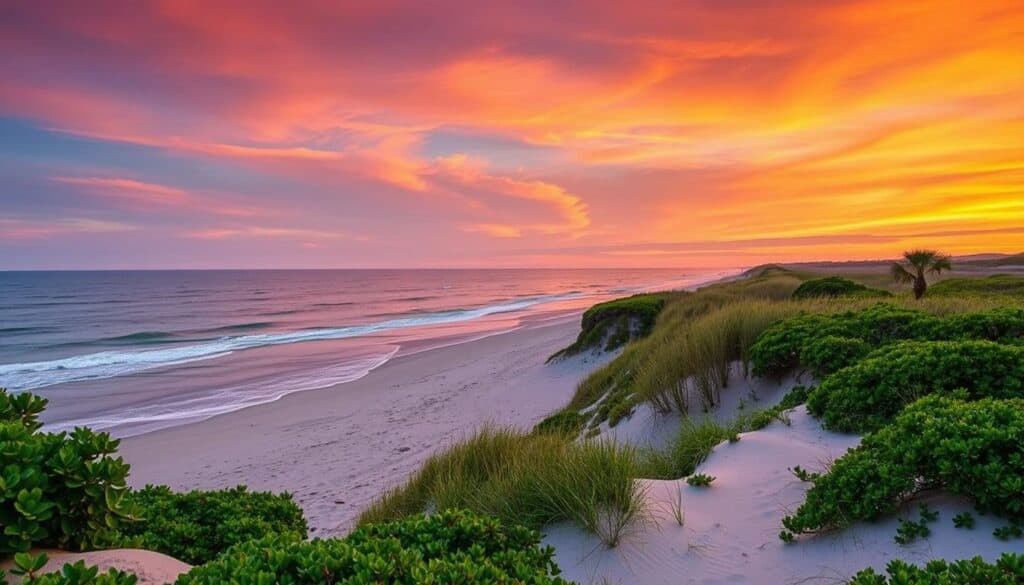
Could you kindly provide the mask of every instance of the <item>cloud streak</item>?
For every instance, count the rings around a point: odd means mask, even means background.
[[[25,187],[0,199],[9,212],[2,241],[56,240],[110,257],[110,238],[135,242],[136,231],[87,229],[85,224],[142,226],[152,237],[137,245],[193,256],[199,242],[224,265],[258,265],[280,241],[304,241],[300,256],[343,265],[486,265],[492,262],[528,265],[657,265],[749,263],[771,251],[788,259],[885,256],[911,245],[941,245],[953,253],[1024,248],[1015,228],[1024,216],[1024,36],[1024,7],[1006,2],[839,0],[824,2],[633,2],[626,10],[614,1],[559,5],[529,1],[498,6],[455,0],[432,3],[330,3],[214,2],[79,3],[44,0],[10,7],[0,25],[0,116],[38,129],[37,141],[0,142],[0,173],[16,168]],[[374,250],[347,234],[371,236]]]

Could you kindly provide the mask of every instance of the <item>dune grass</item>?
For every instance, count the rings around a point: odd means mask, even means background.
[[[758,270],[745,279],[707,286],[692,294],[680,295],[668,301],[658,317],[651,334],[628,345],[620,356],[582,381],[570,403],[561,412],[585,412],[591,428],[606,420],[613,425],[626,416],[642,401],[649,400],[661,411],[688,411],[693,390],[679,386],[691,376],[699,377],[696,388],[702,405],[707,406],[717,403],[717,392],[728,379],[728,361],[745,358],[745,353],[758,333],[762,322],[785,317],[790,312],[783,308],[776,309],[771,303],[789,298],[802,280],[786,269],[770,266]],[[698,323],[702,323],[696,333],[704,338],[691,337],[691,330]],[[727,306],[729,310],[717,316],[711,316]],[[733,306],[748,303],[746,310]],[[721,325],[726,325],[728,330],[718,331]]]
[[[359,525],[402,518],[429,510],[464,509],[493,516],[507,522],[538,528],[559,521],[570,521],[595,534],[608,546],[615,546],[627,530],[645,517],[644,498],[636,478],[640,476],[640,453],[635,449],[605,441],[574,441],[560,434],[523,434],[505,428],[484,428],[468,439],[430,458],[408,483],[388,492],[360,516]]]
[[[1005,295],[1024,299],[1024,277],[1005,274],[996,274],[990,276],[978,278],[948,278],[931,286],[928,291],[928,295],[944,297],[964,297],[1000,295]]]
[[[566,520],[598,535],[608,546],[615,546],[629,529],[647,516],[639,477],[670,479],[691,475],[721,441],[738,439],[738,434],[761,428],[806,398],[806,389],[796,388],[777,407],[746,414],[730,424],[685,418],[682,430],[670,446],[662,451],[642,450],[605,441],[575,439],[593,432],[600,421],[614,422],[644,400],[662,412],[675,411],[687,416],[696,405],[706,409],[717,404],[735,362],[746,363],[752,343],[771,325],[794,314],[856,310],[876,304],[878,299],[822,298],[795,301],[790,298],[803,277],[776,267],[767,267],[744,280],[714,285],[673,299],[661,310],[651,335],[628,344],[620,356],[582,381],[569,405],[527,434],[500,428],[485,428],[461,443],[430,458],[406,484],[386,493],[360,516],[360,524],[398,519],[426,511],[460,508],[535,528]],[[1018,301],[1001,293],[966,297],[936,295],[918,302],[903,294],[885,302],[938,315],[983,311]]]

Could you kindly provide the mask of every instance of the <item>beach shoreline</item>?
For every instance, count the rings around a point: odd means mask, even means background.
[[[489,423],[526,430],[570,400],[578,381],[612,356],[586,354],[546,365],[546,357],[572,342],[578,332],[578,315],[570,315],[548,324],[537,324],[471,341],[400,355],[358,380],[284,396],[278,400],[183,425],[125,438],[120,453],[132,467],[131,482],[136,488],[148,484],[166,484],[177,490],[224,488],[244,483],[254,490],[289,491],[302,506],[315,536],[337,536],[350,530],[360,511],[386,490],[400,484],[432,454]]]

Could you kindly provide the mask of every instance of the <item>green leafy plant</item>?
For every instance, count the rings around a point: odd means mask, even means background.
[[[779,377],[799,367],[821,368],[825,372],[837,370],[836,365],[851,365],[860,350],[853,347],[844,347],[840,339],[858,339],[873,349],[903,340],[987,340],[1005,343],[1024,337],[1024,307],[1005,307],[968,313],[939,316],[886,303],[878,303],[863,309],[832,314],[814,313],[798,315],[781,321],[764,331],[749,350],[753,373],[759,376]],[[820,347],[828,337],[838,338],[824,343],[826,347]],[[805,357],[810,363],[801,362]]]
[[[139,521],[123,526],[121,545],[158,551],[194,565],[208,562],[234,544],[263,537],[273,533],[293,533],[300,538],[306,537],[307,527],[302,511],[294,502],[289,493],[277,494],[249,491],[243,486],[217,491],[193,491],[185,493],[174,492],[165,486],[147,486],[140,490],[131,492],[126,499],[133,508]]]
[[[801,481],[806,482],[812,482],[816,479],[822,474],[810,472],[798,465],[790,469],[790,472],[797,478]]]
[[[993,532],[993,536],[1004,541],[1024,537],[1024,528],[1022,528],[1020,521],[1014,521],[1007,525],[996,528]]]
[[[976,521],[973,515],[969,512],[962,512],[953,517],[953,523],[956,528],[971,530],[976,526]]]
[[[792,293],[793,300],[799,300],[815,298],[856,297],[883,297],[892,296],[886,291],[873,289],[845,278],[833,276],[805,281]]]
[[[12,395],[0,388],[0,458],[3,462],[0,477],[0,557],[28,550],[33,546],[54,546],[67,549],[88,549],[101,547],[117,540],[117,529],[130,517],[123,501],[129,466],[115,455],[119,442],[105,433],[96,433],[86,428],[78,428],[70,433],[42,433],[37,418],[45,407],[46,400],[27,393]]]
[[[887,567],[887,575],[880,575],[870,568],[857,573],[848,585],[1016,585],[1024,581],[1024,555],[1005,553],[994,563],[987,563],[980,557],[952,562],[941,560],[931,561],[922,568],[907,563],[901,560],[892,560]]]
[[[195,568],[179,578],[177,585],[219,585],[223,583],[314,585],[341,583],[438,584],[443,583],[517,585],[569,585],[560,578],[551,547],[540,547],[540,534],[520,526],[504,526],[495,519],[450,509],[430,516],[414,516],[401,521],[363,526],[344,539],[302,541],[281,535],[237,545],[212,562]]]
[[[783,525],[793,533],[813,532],[839,527],[855,521],[872,519],[895,510],[898,505],[914,495],[922,486],[941,487],[955,494],[971,497],[979,510],[1018,520],[1024,517],[1024,500],[1019,496],[1024,490],[1024,400],[1005,400],[987,399],[970,402],[933,394],[920,400],[905,409],[892,423],[865,437],[860,445],[835,461],[829,472],[815,479],[803,503],[794,514],[783,519]]]
[[[824,425],[832,430],[862,432],[876,429],[890,420],[908,404],[920,397],[933,392],[950,392],[963,388],[969,398],[995,397],[1007,398],[1024,396],[1024,348],[987,341],[959,341],[903,342],[886,347],[860,362],[828,377],[810,394],[807,405],[810,412],[823,418]]]
[[[699,474],[695,474],[687,477],[686,481],[690,486],[699,487],[708,487],[716,478],[716,477],[701,473]]]
[[[22,585],[135,585],[138,579],[135,575],[111,568],[105,573],[100,573],[98,567],[88,566],[82,560],[72,564],[65,564],[60,571],[45,573],[40,573],[49,560],[45,553],[35,556],[24,553],[17,553],[14,558],[14,568],[11,573],[20,577]],[[8,585],[4,573],[0,570],[0,585]]]
[[[932,534],[928,524],[935,522],[938,518],[938,512],[933,510],[925,504],[921,504],[919,508],[920,514],[919,520],[915,521],[904,519],[900,519],[898,531],[894,539],[897,544],[907,544],[919,538],[926,538]]]
[[[907,544],[919,538],[927,538],[931,532],[925,521],[912,521],[901,518],[899,525],[894,541],[899,544]]]
[[[871,352],[870,346],[864,341],[860,339],[831,335],[823,338],[812,344],[805,346],[801,349],[800,362],[818,377],[840,370],[861,360]]]

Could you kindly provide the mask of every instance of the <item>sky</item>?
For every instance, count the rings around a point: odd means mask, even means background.
[[[408,1],[62,1],[7,2],[0,10],[0,269],[370,267],[735,267],[774,261],[892,258],[907,248],[925,246],[956,254],[1024,251],[1024,3],[1012,0],[822,0],[805,2],[736,0],[550,2]]]

